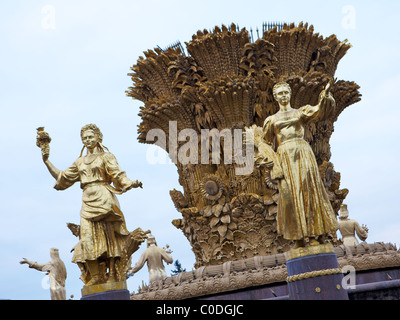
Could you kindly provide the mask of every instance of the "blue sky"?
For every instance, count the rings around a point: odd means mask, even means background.
[[[106,1],[6,0],[0,2],[0,89],[1,127],[0,190],[2,207],[0,241],[2,248],[0,263],[0,299],[50,299],[50,292],[43,284],[44,274],[17,263],[24,257],[40,262],[50,261],[50,247],[57,247],[67,268],[67,295],[79,300],[82,284],[78,267],[70,262],[76,239],[66,226],[67,222],[79,223],[81,192],[78,184],[62,192],[53,189],[54,181],[42,162],[40,152],[36,145],[36,128],[43,125],[52,138],[50,159],[58,169],[65,169],[78,157],[81,149],[80,128],[87,123],[96,123],[104,134],[103,142],[117,158],[120,165],[130,178],[142,181],[144,188],[132,190],[118,197],[129,228],[151,229],[160,246],[171,245],[173,259],[178,259],[187,270],[192,270],[195,260],[189,244],[183,234],[172,225],[170,221],[181,217],[172,204],[168,191],[180,188],[176,167],[172,164],[150,164],[146,157],[149,146],[137,143],[138,110],[142,103],[125,96],[125,90],[133,84],[127,74],[145,50],[158,46],[165,47],[176,41],[188,42],[196,31],[234,22],[247,29],[260,27],[266,21],[308,22],[325,38],[335,33],[340,40],[348,39],[353,46],[339,64],[336,74],[337,79],[354,81],[361,86],[362,101],[346,109],[337,120],[331,141],[332,163],[342,176],[341,187],[351,190],[346,200],[351,217],[368,226],[371,231],[367,242],[385,241],[398,244],[400,225],[398,202],[399,160],[400,116],[397,95],[400,84],[398,24],[400,5],[392,1],[333,1],[325,3],[318,1],[200,1]],[[136,291],[139,284],[149,281],[146,268],[128,280],[129,291]],[[145,248],[145,243],[132,257],[134,263]],[[173,267],[167,266],[168,275]]]

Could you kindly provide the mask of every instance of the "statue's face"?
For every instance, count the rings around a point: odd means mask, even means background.
[[[153,238],[149,237],[147,240],[147,245],[148,247],[152,245],[156,245],[156,243],[155,238]]]
[[[82,141],[85,146],[89,149],[92,149],[96,147],[97,143],[97,137],[93,131],[91,130],[86,130],[82,135]]]
[[[287,105],[290,101],[290,99],[291,95],[290,90],[287,86],[283,85],[276,88],[274,96],[278,103],[282,105]]]
[[[340,215],[339,218],[343,219],[347,219],[349,215],[349,214],[348,210],[343,208],[343,210],[341,207],[340,211]]]
[[[51,247],[50,254],[51,258],[54,259],[59,257],[59,253],[58,249],[52,248]]]

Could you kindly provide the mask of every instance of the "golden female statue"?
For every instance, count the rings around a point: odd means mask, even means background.
[[[264,139],[268,145],[277,144],[276,154],[270,159],[274,167],[271,172],[271,177],[278,180],[278,187],[280,195],[277,217],[277,230],[285,239],[297,241],[295,247],[307,245],[317,245],[329,235],[333,236],[336,232],[338,225],[335,214],[333,210],[321,179],[314,153],[309,144],[304,139],[304,125],[309,121],[315,121],[318,117],[323,116],[330,106],[335,104],[333,97],[329,92],[329,85],[321,92],[317,106],[308,105],[295,109],[290,106],[291,91],[290,86],[283,81],[275,85],[273,89],[274,98],[278,102],[280,110],[275,114],[266,118],[263,128]],[[264,148],[267,146],[262,144]]]
[[[142,183],[138,181],[131,181],[120,168],[114,155],[109,152],[107,148],[102,145],[102,134],[97,126],[92,123],[81,128],[81,138],[84,145],[80,157],[68,168],[64,171],[58,170],[49,160],[49,150],[48,146],[49,138],[45,136],[42,128],[38,129],[38,144],[41,148],[43,160],[49,171],[56,180],[55,189],[64,190],[79,181],[83,192],[80,224],[77,228],[76,235],[79,235],[80,241],[75,247],[72,261],[78,264],[82,271],[82,279],[87,286],[105,282],[112,282],[124,280],[124,274],[126,267],[127,261],[124,261],[124,266],[121,265],[121,259],[128,260],[127,253],[127,242],[132,234],[127,230],[124,217],[115,194],[120,194],[132,188],[142,187]],[[144,241],[144,234],[139,228],[135,234],[137,241],[135,245]],[[39,144],[47,138],[47,144]],[[85,147],[88,154],[82,156]],[[106,275],[106,269],[110,270]]]

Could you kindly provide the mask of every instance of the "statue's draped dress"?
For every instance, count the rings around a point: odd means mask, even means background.
[[[115,195],[121,193],[120,190],[131,182],[126,176],[125,172],[121,170],[114,155],[107,152],[102,152],[95,154],[94,158],[80,157],[67,169],[60,172],[55,185],[55,189],[60,190],[64,190],[79,181],[83,190],[80,226],[80,241],[75,247],[72,262],[84,262],[87,260],[95,260],[102,258],[120,257],[122,252],[122,241],[129,233],[126,226],[123,214],[120,208],[118,200]],[[115,188],[111,187],[112,182]]]
[[[275,138],[278,146],[276,152],[285,178],[278,180],[280,198],[278,202],[277,225],[277,230],[285,239],[294,240],[306,239],[323,235],[335,236],[338,225],[335,214],[333,210],[319,173],[318,166],[312,148],[304,139],[304,125],[307,121],[315,120],[318,115],[318,109],[308,105],[298,109],[294,109],[284,114],[270,116],[265,120],[263,128],[266,142],[272,146]]]

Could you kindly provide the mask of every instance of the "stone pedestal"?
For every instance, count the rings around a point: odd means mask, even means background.
[[[130,300],[130,294],[127,289],[127,285],[125,281],[120,282],[99,284],[90,286],[84,286],[81,291],[82,295],[81,300]]]
[[[336,254],[333,251],[332,245],[329,244],[293,249],[286,253],[288,278],[287,277],[289,300],[349,300],[347,290],[342,288],[342,283],[343,275],[338,263]]]

